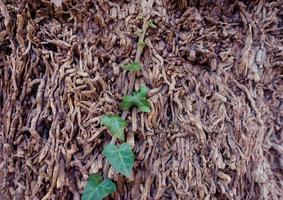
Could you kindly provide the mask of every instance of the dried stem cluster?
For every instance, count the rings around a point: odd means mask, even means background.
[[[0,0],[0,123],[0,174],[1,192],[12,199],[79,199],[89,174],[103,169],[106,160],[101,156],[102,147],[111,140],[99,123],[100,116],[106,113],[116,111],[123,96],[145,83],[150,89],[151,112],[146,115],[134,109],[126,116],[131,123],[127,131],[127,141],[133,145],[137,160],[134,169],[134,178],[126,180],[111,169],[107,170],[108,176],[116,181],[119,191],[112,195],[116,199],[282,199],[283,189],[283,147],[283,95],[282,67],[283,63],[282,5],[280,1],[257,0],[251,1],[225,0],[209,1],[205,0],[176,2],[167,0],[144,1],[66,0],[58,7],[48,0],[29,0],[7,1]],[[142,71],[130,76],[119,67],[131,60],[140,60],[143,65]],[[137,45],[139,38],[133,34],[139,28],[143,29],[143,35],[146,46],[142,51]],[[149,15],[156,25],[156,29],[146,27]]]

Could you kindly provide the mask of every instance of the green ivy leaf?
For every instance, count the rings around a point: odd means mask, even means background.
[[[124,143],[118,148],[113,144],[109,144],[105,146],[103,150],[103,154],[110,163],[115,170],[122,174],[126,176],[131,176],[132,172],[132,168],[134,164],[134,155],[131,149],[131,148],[130,144],[126,143]]]
[[[142,20],[146,17],[142,15],[138,15],[140,16],[137,16],[138,21],[139,20]]]
[[[150,20],[148,22],[149,27],[153,28],[157,28],[157,26],[152,22],[154,21]]]
[[[138,36],[142,35],[143,31],[140,29],[138,29],[133,33]]]
[[[150,112],[150,104],[146,97],[148,92],[148,88],[144,85],[142,85],[138,91],[133,93],[133,95],[128,95],[124,97],[122,102],[121,106],[123,110],[128,110],[132,107],[134,106],[138,107],[139,111],[144,112]]]
[[[81,200],[102,200],[103,198],[116,191],[116,186],[111,180],[107,179],[106,179],[102,181],[102,177],[97,174],[92,174],[88,177],[88,181],[84,189]]]
[[[124,130],[127,125],[127,121],[123,120],[122,118],[117,115],[114,115],[110,114],[108,115],[104,115],[101,119],[101,124],[104,125],[109,129],[112,134],[123,141],[124,141]]]
[[[141,46],[139,47],[143,48],[147,45],[146,44],[144,41],[140,40],[138,42],[138,46]]]
[[[137,71],[141,69],[140,64],[140,63],[136,61],[130,64],[127,64],[122,67],[124,70],[133,71]]]

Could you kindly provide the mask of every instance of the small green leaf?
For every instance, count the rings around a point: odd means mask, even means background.
[[[124,141],[124,130],[127,125],[127,121],[123,120],[122,118],[117,115],[114,115],[110,114],[108,115],[104,115],[101,119],[101,124],[107,126],[105,127],[109,128],[110,132],[115,136],[123,141]]]
[[[146,97],[148,92],[148,88],[146,86],[142,85],[138,91],[133,93],[133,95],[128,95],[124,97],[122,102],[121,106],[123,110],[129,110],[130,108],[135,106],[138,107],[139,111],[144,112],[150,112],[150,104]]]
[[[152,22],[154,21],[150,20],[148,22],[149,27],[153,28],[157,28],[157,26]]]
[[[139,20],[143,20],[145,17],[142,15],[138,15],[137,18]]]
[[[102,181],[102,177],[97,174],[91,174],[88,179],[88,181],[84,189],[81,200],[102,200],[103,198],[116,191],[116,186],[111,180],[107,179],[106,179]]]
[[[136,29],[138,30],[133,33],[138,36],[139,36],[144,32],[140,29]]]
[[[132,168],[134,164],[134,155],[131,149],[131,148],[130,144],[126,143],[124,143],[118,148],[113,144],[109,144],[105,146],[103,150],[103,154],[110,163],[115,170],[122,174],[126,176],[131,176],[132,172]]]
[[[139,45],[142,49],[143,48],[147,45],[146,44],[144,41],[140,40],[139,42],[138,40],[138,47]]]
[[[130,63],[132,64],[127,64],[122,67],[124,70],[133,71],[137,71],[141,69],[140,64],[141,63],[134,61],[136,62]]]
[[[147,93],[148,93],[148,89],[145,85],[141,85],[138,92],[135,93],[139,93],[141,95],[146,97]]]

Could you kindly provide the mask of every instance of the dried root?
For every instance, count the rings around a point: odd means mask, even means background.
[[[116,199],[282,199],[283,190],[282,183],[283,152],[282,145],[283,88],[282,75],[283,51],[282,28],[282,3],[261,0],[245,3],[238,1],[175,1],[164,0],[122,1],[55,1],[21,1],[0,1],[0,111],[0,199],[2,194],[10,199],[79,199],[89,174],[95,172],[103,172],[118,183],[118,191],[112,196]],[[134,110],[130,113],[121,113],[132,122],[126,132],[128,141],[134,148],[136,159],[133,177],[125,180],[110,168],[101,155],[102,147],[111,140],[99,123],[101,114],[120,111],[118,102],[127,94],[138,88],[143,83],[150,88],[151,113],[145,115]],[[119,67],[133,60],[142,62],[142,71],[130,76]],[[158,28],[148,27],[150,19]],[[139,28],[143,31],[139,37],[134,34]],[[143,47],[137,44],[140,39],[147,45]]]

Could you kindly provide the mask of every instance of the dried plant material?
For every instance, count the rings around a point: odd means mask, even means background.
[[[62,5],[62,0],[51,0],[51,2],[55,4],[57,7],[61,7]]]
[[[160,199],[164,200],[199,199],[282,199],[283,162],[282,153],[282,100],[283,96],[282,77],[283,53],[282,34],[282,3],[278,1],[238,1],[234,0],[200,1],[185,0],[97,1],[0,1],[0,178],[0,193],[9,199],[81,199],[89,174],[99,172],[111,179],[117,186],[117,192],[109,195],[111,199]],[[110,165],[102,154],[103,147],[111,142],[111,135],[105,134],[107,128],[100,124],[100,118],[106,113],[116,113],[129,122],[124,134],[136,155],[131,177],[126,179]],[[146,109],[148,113],[139,112],[138,107],[123,111],[120,105],[123,97],[139,90],[141,85],[148,85]],[[126,72],[120,67],[131,62],[140,62],[140,71]]]

